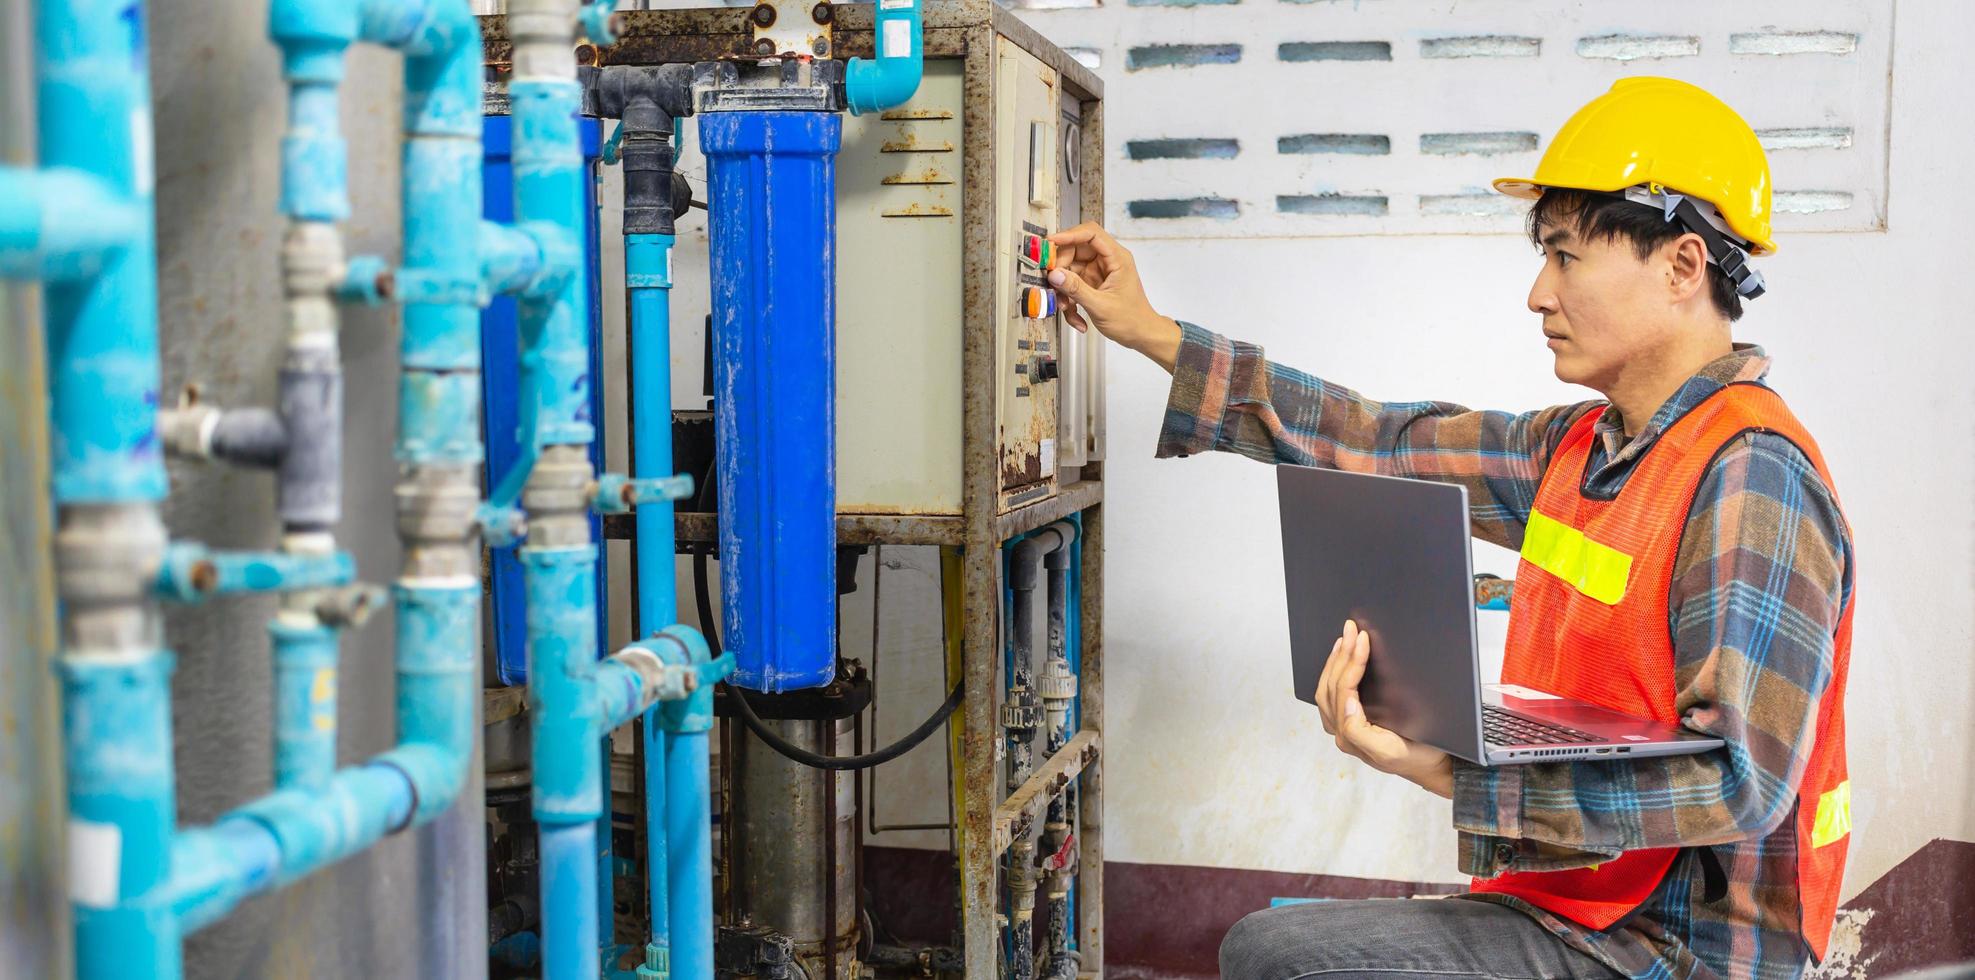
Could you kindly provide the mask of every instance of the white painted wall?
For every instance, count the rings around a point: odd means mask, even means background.
[[[1967,289],[1969,205],[1963,162],[1975,155],[1956,40],[1975,35],[1975,6],[1946,0],[1902,0],[1897,8],[1886,231],[1792,235],[1763,267],[1773,288],[1738,325],[1739,337],[1765,344],[1777,360],[1773,380],[1824,446],[1855,529],[1861,564],[1849,717],[1856,821],[1849,889],[1856,892],[1932,837],[1975,838],[1975,781],[1970,780],[1975,609],[1969,584],[1975,529],[1965,502],[1975,468],[1971,449]],[[1336,753],[1309,707],[1291,700],[1273,482],[1267,468],[1231,456],[1155,462],[1151,457],[1169,378],[1149,362],[1120,356],[1112,362],[1108,609],[1107,856],[1113,859],[1455,882],[1449,805]],[[1132,242],[1158,308],[1265,347],[1272,357],[1386,398],[1448,398],[1477,406],[1521,409],[1584,396],[1554,380],[1524,296],[1538,262],[1518,236],[1481,235]],[[1106,66],[1109,100],[1126,99],[1136,83]],[[1236,93],[1201,85],[1190,113]],[[1507,554],[1488,548],[1481,564],[1507,571]],[[1243,115],[1240,102],[1216,102],[1213,111]]]

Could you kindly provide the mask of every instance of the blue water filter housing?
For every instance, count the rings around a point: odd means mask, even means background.
[[[708,161],[718,495],[725,646],[736,655],[737,669],[729,681],[747,689],[776,692],[822,686],[833,678],[836,598],[834,470],[834,161],[841,142],[841,119],[836,113],[807,111],[702,112],[696,119],[702,151]]]

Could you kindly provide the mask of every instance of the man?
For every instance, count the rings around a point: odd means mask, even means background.
[[[1321,902],[1253,912],[1234,926],[1220,949],[1223,976],[1252,980],[1316,977],[1795,977],[1826,950],[1850,829],[1842,701],[1849,655],[1853,555],[1848,529],[1814,442],[1763,381],[1769,361],[1760,348],[1732,343],[1730,325],[1763,287],[1746,257],[1771,252],[1768,166],[1753,131],[1731,108],[1687,83],[1641,77],[1623,80],[1568,121],[1530,179],[1497,181],[1497,190],[1535,200],[1527,226],[1545,261],[1529,295],[1561,380],[1595,389],[1603,399],[1513,415],[1435,403],[1383,403],[1263,359],[1261,350],[1158,315],[1147,301],[1130,253],[1092,224],[1055,236],[1062,260],[1049,280],[1107,338],[1148,355],[1174,375],[1159,456],[1223,449],[1271,463],[1314,465],[1460,483],[1469,489],[1473,535],[1521,551],[1503,679],[1686,725],[1726,741],[1718,751],[1666,758],[1480,768],[1366,722],[1355,692],[1372,652],[1366,635],[1346,623],[1316,691],[1325,727],[1343,752],[1452,800],[1462,869],[1476,877],[1472,892],[1450,901]]]

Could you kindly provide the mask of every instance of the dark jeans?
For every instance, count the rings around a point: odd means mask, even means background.
[[[1587,955],[1569,947],[1533,919],[1511,908],[1477,901],[1442,899],[1380,899],[1314,902],[1268,909],[1248,914],[1231,928],[1220,947],[1219,962],[1223,980],[1296,980],[1313,976],[1346,980],[1377,977],[1430,978],[1500,978],[1504,980],[1608,980],[1619,974]]]

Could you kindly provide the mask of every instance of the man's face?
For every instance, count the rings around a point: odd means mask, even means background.
[[[1539,226],[1537,236],[1543,247],[1544,263],[1528,297],[1528,308],[1542,316],[1542,331],[1555,358],[1555,373],[1560,380],[1607,392],[1626,371],[1647,368],[1669,341],[1674,325],[1669,313],[1665,259],[1659,252],[1641,261],[1631,243],[1622,239],[1585,239],[1567,224]]]

